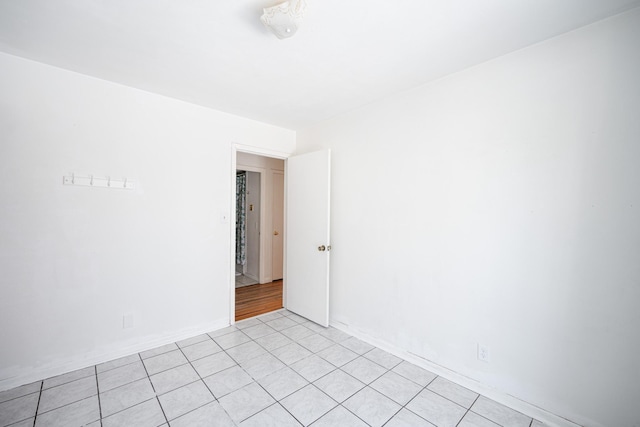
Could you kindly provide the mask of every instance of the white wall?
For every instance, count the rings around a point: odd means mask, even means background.
[[[232,221],[228,221],[232,197],[232,143],[287,153],[295,149],[295,132],[225,114],[0,53],[0,285],[0,390],[193,334],[229,324],[230,247]],[[131,191],[62,186],[62,176],[71,172],[138,179],[138,189]],[[133,314],[134,328],[122,329],[124,314]]]
[[[333,321],[431,361],[500,391],[587,426],[639,426],[640,378],[638,360],[640,351],[640,74],[640,9],[630,12],[497,59],[298,132],[297,153],[328,147],[333,149],[331,311]],[[477,342],[491,346],[491,363],[476,360]]]

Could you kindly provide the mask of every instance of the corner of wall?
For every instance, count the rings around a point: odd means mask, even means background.
[[[212,322],[184,329],[162,336],[153,335],[141,339],[137,339],[133,342],[124,343],[120,346],[98,351],[90,352],[76,357],[71,360],[58,360],[38,368],[22,367],[6,375],[0,372],[0,386],[0,392],[16,387],[88,367],[155,348],[164,345],[169,344],[229,326],[229,321],[226,317]]]

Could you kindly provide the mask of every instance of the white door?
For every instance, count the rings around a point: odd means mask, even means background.
[[[272,195],[273,204],[272,208],[273,216],[272,259],[272,280],[278,280],[283,278],[283,246],[284,212],[284,172],[273,172],[272,176],[273,180],[273,191]]]
[[[325,327],[329,325],[329,301],[330,213],[330,149],[291,157],[287,161],[286,180],[287,192],[286,267],[285,284],[287,309]]]

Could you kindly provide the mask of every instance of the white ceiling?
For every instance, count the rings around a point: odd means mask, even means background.
[[[293,39],[279,40],[265,29],[259,19],[262,8],[279,2],[272,0],[0,0],[0,51],[253,119],[293,129],[300,129],[318,121],[353,109],[393,93],[414,87],[451,73],[640,5],[638,0],[310,0],[303,25]]]

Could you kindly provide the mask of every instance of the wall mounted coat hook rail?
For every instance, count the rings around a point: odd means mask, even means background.
[[[116,189],[124,189],[131,190],[135,188],[135,181],[128,178],[114,179],[109,176],[104,177],[97,177],[93,175],[83,176],[79,176],[74,173],[68,176],[63,176],[63,185],[87,186],[96,187],[100,187]]]

